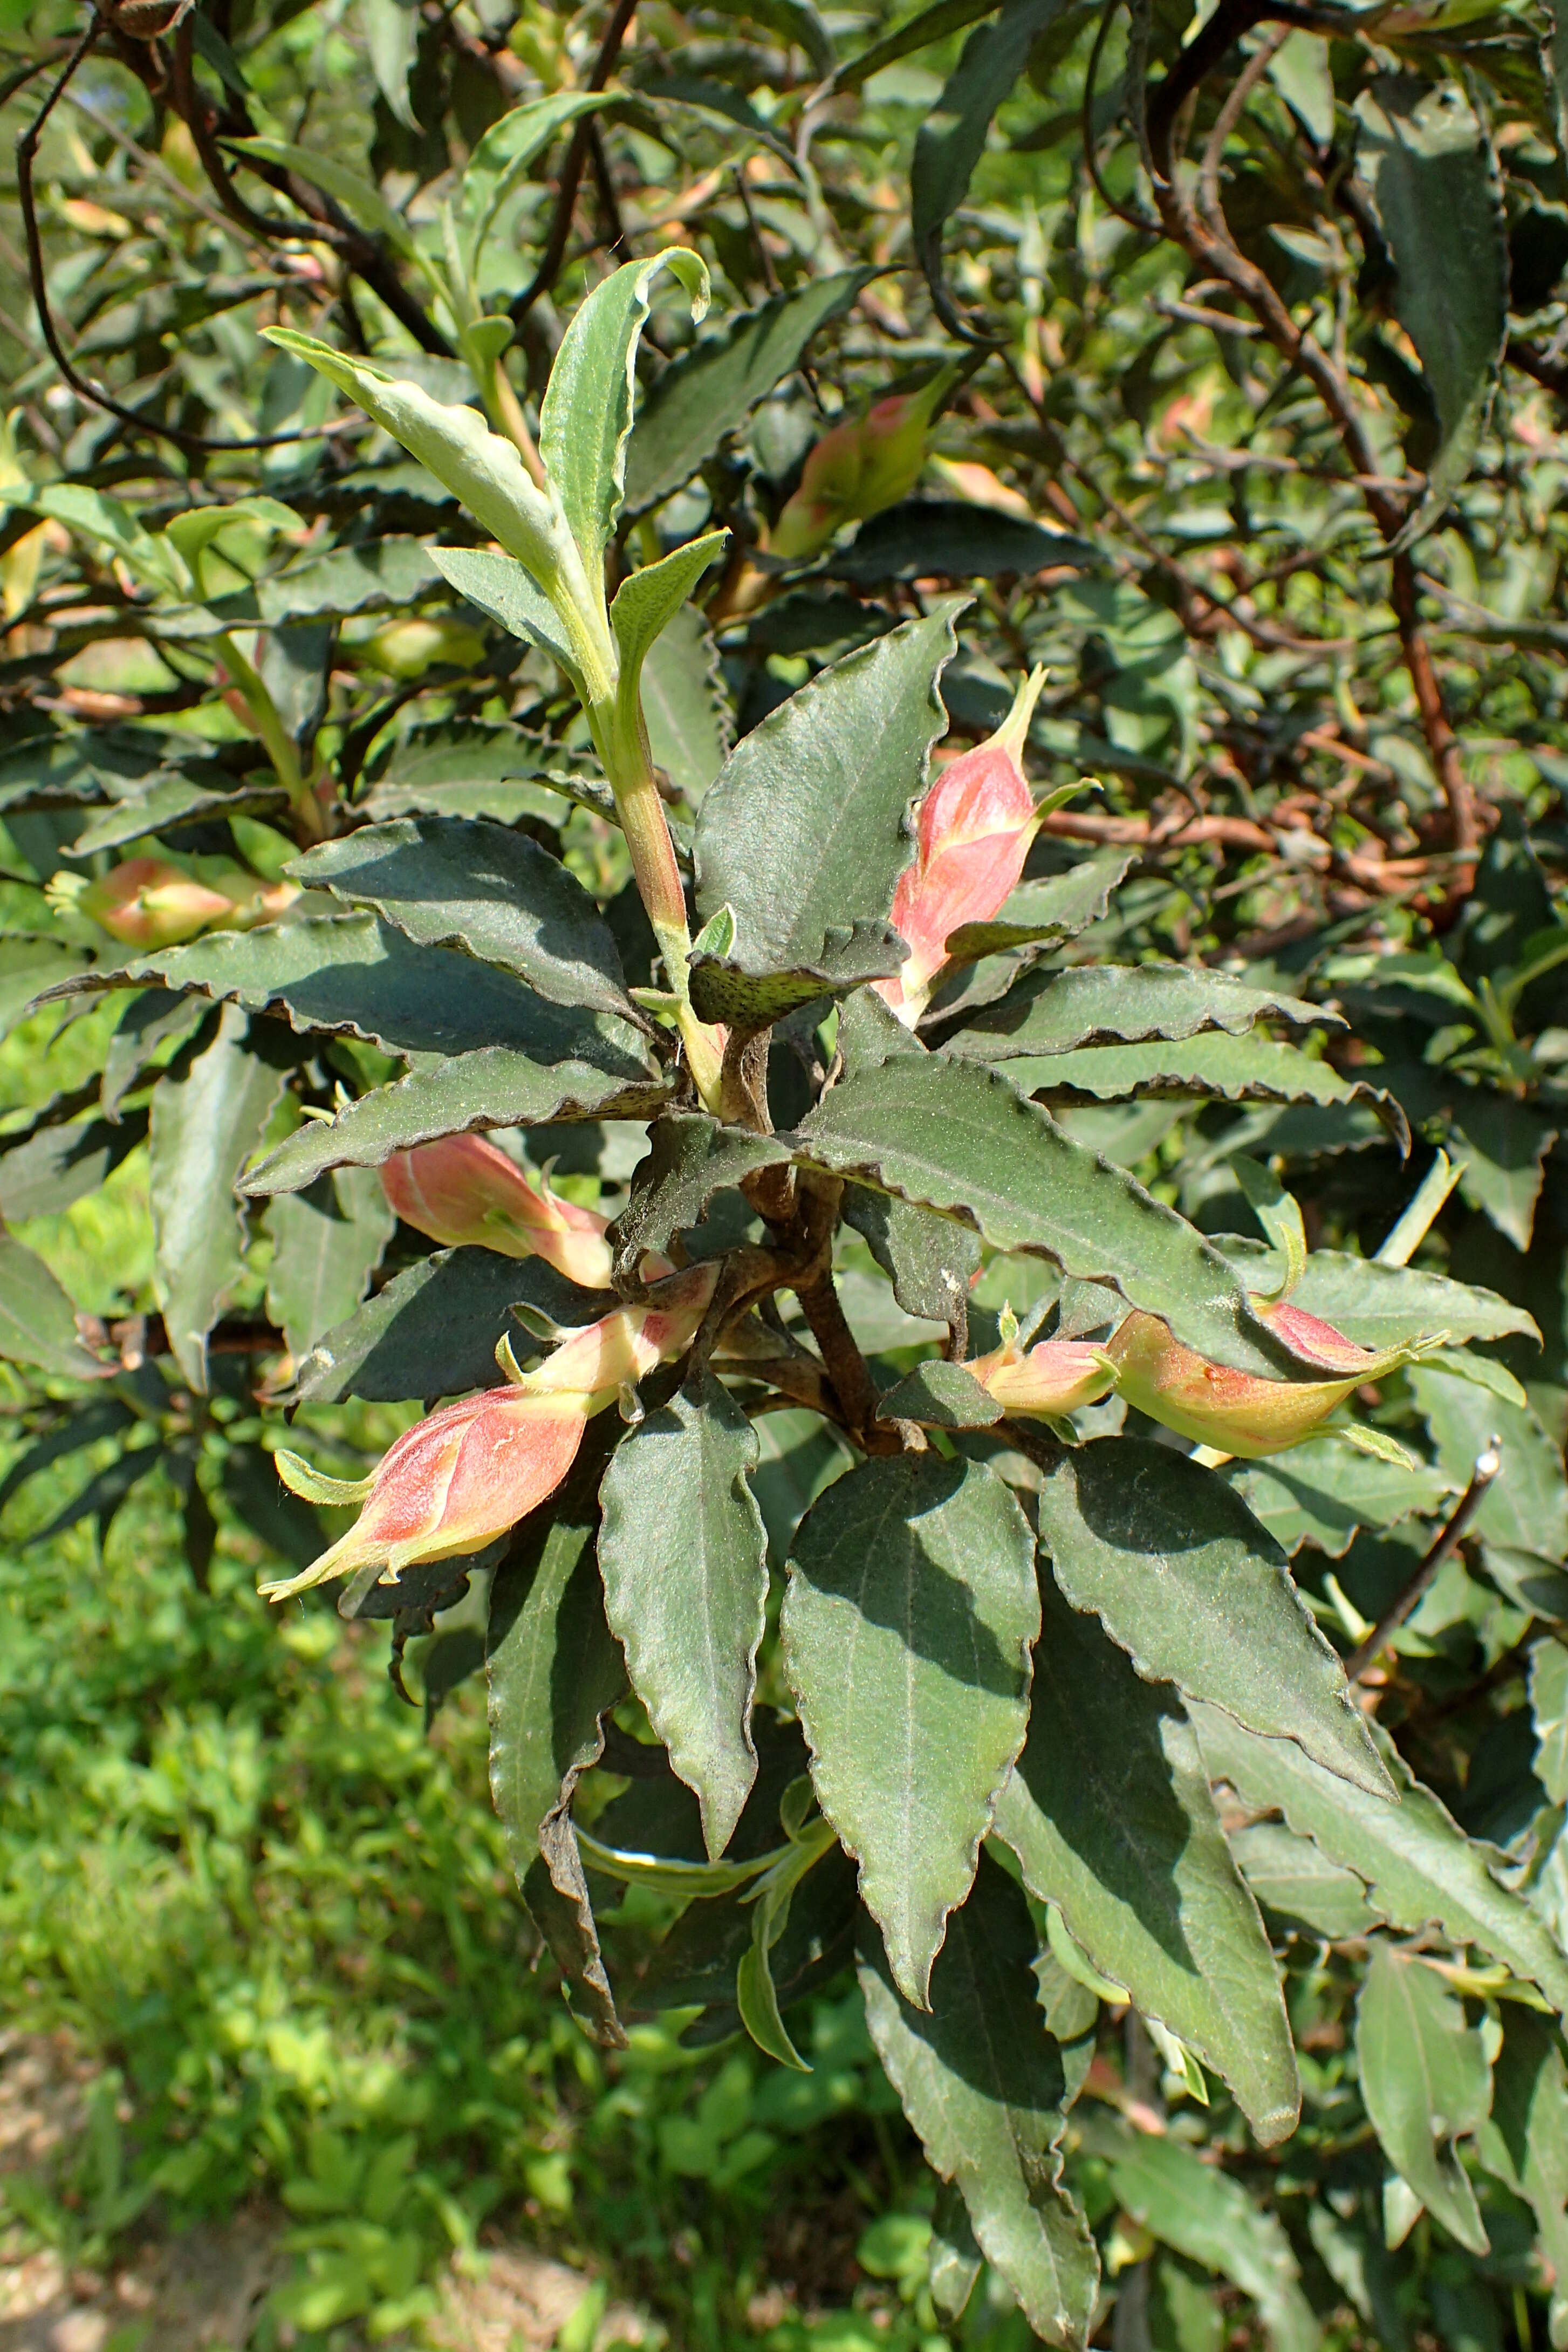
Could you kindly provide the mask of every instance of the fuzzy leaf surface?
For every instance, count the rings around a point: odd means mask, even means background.
[[[1209,1700],[1270,1739],[1294,1741],[1326,1769],[1377,1801],[1393,1793],[1363,1718],[1351,1702],[1343,1669],[1291,1580],[1284,1556],[1221,1478],[1168,1447],[1139,1438],[1098,1439],[1069,1453],[1045,1482],[1040,1499],[1040,1534],[1062,1592],[1074,1608],[1093,1612],[1145,1677],[1173,1682],[1187,1700]]]
[[[932,1974],[930,2011],[915,2008],[893,1979],[886,1955],[869,1934],[862,1943],[860,1974],[871,2037],[934,2168],[962,2192],[979,2247],[1011,2285],[1036,2336],[1066,2352],[1083,2345],[1099,2285],[1099,2259],[1085,2221],[1061,2181],[1061,2148],[1069,2095],[1060,2046],[1049,2033],[1039,2008],[1032,1966],[1039,1940],[1022,1891],[988,1854],[981,1856],[972,1895],[950,1923],[946,1943]]]
[[[1265,1016],[1304,1028],[1332,1020],[1322,1009],[1276,991],[1254,987],[1224,974],[1173,963],[1134,966],[1085,966],[1051,973],[1030,972],[999,1002],[977,1012],[946,1044],[956,1057],[992,1060],[1073,1051],[1114,1041],[1181,1040],[1209,1030],[1239,1034]]]
[[[1059,1906],[1070,1931],[1102,1970],[1225,2078],[1262,2143],[1271,2144],[1293,2131],[1301,2104],[1293,2048],[1274,1960],[1254,1901],[1236,1869],[1214,1810],[1198,1743],[1174,1689],[1141,1680],[1124,1653],[1048,1583],[1042,1591],[1044,1623],[1037,1650],[1029,1738],[998,1803],[995,1828],[1018,1856],[1030,1894]]]
[[[823,1811],[861,1866],[862,1895],[882,1928],[894,1978],[905,1998],[922,2006],[949,1914],[967,1895],[996,1797],[1027,1731],[1030,1649],[1040,1624],[1030,1529],[1011,1492],[987,1466],[927,1454],[871,1459],[834,1484],[806,1515],[794,1538],[781,1621],[787,1672],[812,1753],[812,1775]]]
[[[678,1776],[698,1794],[709,1858],[724,1853],[757,1774],[750,1720],[768,1588],[767,1536],[749,1479],[759,1452],[749,1423],[721,1384],[706,1371],[622,1439],[604,1480],[599,1555],[609,1624],[624,1648],[632,1681]]]

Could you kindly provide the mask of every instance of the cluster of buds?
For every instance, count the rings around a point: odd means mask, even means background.
[[[612,1282],[612,1253],[602,1215],[559,1197],[545,1181],[536,1189],[506,1154],[482,1136],[465,1133],[396,1153],[381,1170],[387,1202],[402,1221],[444,1245],[475,1244],[514,1257],[541,1256],[566,1278],[585,1288],[609,1288]]]
[[[204,858],[180,866],[166,858],[141,856],[120,863],[100,879],[90,881],[65,871],[55,874],[45,894],[57,912],[86,917],[123,944],[146,950],[173,946],[214,929],[246,929],[277,919],[299,895],[299,885],[285,880],[269,883],[225,859]]]
[[[714,1295],[718,1267],[710,1261],[664,1279],[648,1304],[619,1307],[592,1326],[569,1335],[535,1372],[518,1371],[506,1340],[498,1352],[507,1384],[450,1404],[421,1421],[393,1444],[370,1478],[353,1485],[321,1477],[298,1457],[282,1451],[274,1458],[285,1484],[311,1501],[362,1503],[357,1524],[299,1575],[262,1587],[264,1596],[280,1601],[330,1579],[379,1564],[395,1580],[407,1566],[477,1553],[554,1494],[571,1468],[590,1419],[624,1398],[661,1362],[676,1360],[690,1349]]]
[[[892,922],[912,950],[896,977],[874,983],[885,1001],[909,1028],[920,1019],[946,957],[948,937],[966,924],[991,921],[1017,885],[1046,807],[1037,807],[1020,763],[1028,730],[1046,674],[1038,667],[1020,684],[1006,721],[990,738],[948,763],[925,796],[918,813],[916,858],[899,879],[892,908]]]
[[[1252,1459],[1285,1451],[1319,1434],[1333,1412],[1356,1391],[1441,1343],[1439,1336],[1375,1352],[1362,1348],[1323,1321],[1287,1304],[1253,1297],[1252,1305],[1303,1361],[1327,1376],[1301,1381],[1271,1379],[1216,1364],[1177,1340],[1163,1320],[1138,1309],[1129,1313],[1104,1344],[1052,1339],[1021,1350],[1011,1318],[1004,1318],[1002,1345],[964,1367],[1008,1412],[1057,1422],[1115,1391],[1146,1415],[1176,1433],[1229,1455]]]
[[[803,561],[821,552],[845,523],[865,520],[904,499],[914,489],[925,463],[932,420],[958,373],[948,367],[914,393],[888,396],[873,404],[864,417],[837,424],[813,446],[805,461],[800,484],[782,509],[766,541],[767,551],[779,560]]]

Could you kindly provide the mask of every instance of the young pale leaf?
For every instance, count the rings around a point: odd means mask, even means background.
[[[721,333],[709,337],[670,363],[643,404],[626,454],[626,501],[634,514],[657,504],[689,481],[727,435],[736,430],[780,380],[797,367],[810,340],[821,327],[846,310],[876,272],[867,268],[842,271],[810,283],[731,320]]]
[[[183,1377],[199,1394],[206,1391],[205,1339],[244,1271],[242,1212],[234,1189],[241,1171],[258,1141],[285,1082],[282,1070],[254,1049],[248,1039],[249,1023],[238,1005],[225,1005],[213,1039],[185,1065],[162,1076],[153,1091],[150,1129],[150,1180],[154,1236],[154,1288],[172,1349]]]
[[[570,545],[561,518],[527,472],[516,445],[491,432],[477,411],[466,405],[443,405],[413,383],[398,380],[378,363],[352,359],[296,331],[270,327],[262,331],[267,339],[315,368],[355,401],[472,512],[486,531],[548,589],[559,579]],[[572,550],[570,574],[575,579],[580,570]]]
[[[625,992],[618,950],[592,899],[567,867],[526,834],[480,820],[423,816],[361,829],[315,848],[288,869],[309,887],[325,888],[350,905],[372,908],[420,946],[457,948],[466,955],[512,971],[554,1003],[589,1007],[641,1020]]]
[[[1275,991],[1252,987],[1224,974],[1173,964],[1084,966],[1058,972],[1031,972],[998,1003],[968,1015],[962,1028],[946,1041],[946,1050],[958,1057],[991,1060],[1071,1052],[1080,1047],[1155,1038],[1178,1041],[1209,1030],[1239,1034],[1265,1016],[1305,1027],[1337,1020],[1320,1008]]]
[[[1478,1944],[1522,1979],[1536,1984],[1560,2012],[1568,2011],[1568,1965],[1536,1911],[1492,1874],[1504,1862],[1494,1847],[1466,1838],[1436,1796],[1417,1781],[1385,1738],[1378,1746],[1401,1801],[1392,1806],[1330,1774],[1289,1741],[1260,1738],[1215,1706],[1200,1706],[1191,1709],[1210,1775],[1228,1780],[1249,1807],[1280,1811],[1294,1832],[1311,1838],[1331,1861],[1354,1870],[1368,1885],[1369,1899],[1389,1924],[1412,1934],[1435,1922],[1454,1945]]]
[[[1375,1351],[1398,1345],[1414,1336],[1445,1332],[1453,1342],[1495,1339],[1517,1333],[1539,1339],[1537,1324],[1526,1309],[1489,1290],[1415,1267],[1392,1265],[1347,1253],[1314,1249],[1291,1296],[1291,1305],[1329,1323],[1344,1336]],[[1249,1288],[1266,1292],[1276,1287],[1284,1265],[1283,1253],[1266,1251],[1251,1241],[1222,1236],[1223,1250]]]
[[[614,531],[623,499],[626,444],[632,423],[637,344],[651,308],[649,288],[660,269],[667,266],[689,295],[694,320],[701,320],[709,305],[709,273],[698,254],[673,246],[646,259],[625,263],[593,290],[580,306],[556,355],[540,414],[539,451],[586,566],[596,570],[602,549]]]
[[[787,1672],[812,1754],[812,1775],[823,1811],[860,1865],[862,1895],[882,1928],[894,1976],[904,1996],[922,2007],[949,1913],[967,1896],[998,1793],[1027,1730],[1030,1648],[1040,1626],[1030,1530],[1012,1494],[987,1465],[925,1454],[870,1459],[830,1488],[801,1521],[791,1552],[781,1621]]]
[[[583,690],[578,662],[554,605],[534,582],[525,565],[510,556],[482,550],[438,548],[431,550],[432,559],[452,587],[519,640],[538,646],[553,658],[581,694]]]
[[[377,1175],[370,1170],[346,1169],[318,1180],[307,1192],[276,1196],[267,1216],[274,1253],[267,1277],[267,1311],[271,1321],[282,1328],[288,1353],[299,1363],[322,1336],[345,1321],[356,1309],[397,1223]]]
[[[720,556],[728,535],[727,528],[708,533],[625,577],[611,606],[611,621],[621,656],[616,695],[625,727],[633,727],[640,706],[641,681],[646,656],[684,605],[702,573]]]
[[[1048,2032],[1038,2005],[1032,1965],[1039,1942],[1023,1893],[990,1856],[981,1855],[972,1895],[950,1921],[946,1945],[932,1974],[930,2012],[915,2009],[892,1979],[886,1956],[868,1935],[862,1944],[860,1975],[872,2039],[934,2169],[961,2190],[979,2247],[1014,2290],[1030,2326],[1044,2342],[1071,2352],[1086,2339],[1100,2280],[1097,2251],[1084,2218],[1061,2182],[1061,2147],[1069,2094],[1060,2046]]]
[[[629,1080],[573,1059],[549,1067],[509,1047],[493,1046],[465,1054],[360,1097],[329,1121],[311,1121],[290,1136],[251,1171],[243,1189],[251,1196],[301,1189],[326,1170],[346,1166],[380,1166],[396,1152],[452,1135],[540,1123],[651,1116],[668,1099],[668,1086],[647,1078]]]
[[[79,1343],[72,1302],[45,1263],[13,1235],[0,1228],[0,1355],[61,1377],[92,1378],[99,1370]]]
[[[917,1052],[891,1055],[881,1066],[856,1070],[834,1087],[802,1121],[793,1139],[801,1157],[830,1171],[975,1225],[995,1246],[1045,1254],[1074,1277],[1113,1285],[1130,1302],[1165,1318],[1184,1342],[1218,1361],[1276,1375],[1291,1361],[1260,1322],[1220,1253],[1173,1210],[1155,1201],[1134,1179],[1070,1139],[1046,1111],[1022,1098],[998,1072]]]
[[[943,279],[942,240],[946,225],[963,202],[995,112],[1022,75],[1032,46],[1063,12],[1068,0],[1007,0],[995,23],[972,34],[937,102],[917,132],[911,173],[912,226],[915,250],[940,312],[950,309]]]
[[[758,1455],[750,1423],[719,1382],[706,1371],[622,1440],[604,1481],[599,1556],[609,1623],[624,1648],[632,1683],[677,1774],[698,1794],[707,1852],[715,1859],[724,1853],[757,1775],[750,1717],[768,1588],[767,1536],[748,1479]]]
[[[1017,1853],[1031,1895],[1058,1905],[1070,1931],[1100,1969],[1127,1989],[1140,2010],[1166,2027],[1226,2079],[1261,2142],[1270,2145],[1294,2130],[1301,2102],[1291,2039],[1271,1951],[1254,1902],[1236,1870],[1214,1811],[1198,1744],[1174,1690],[1141,1681],[1125,1654],[1047,1583],[1042,1591],[1044,1623],[1036,1653],[1029,1740],[997,1804],[996,1830]]]
[[[1143,2133],[1102,2107],[1087,2103],[1075,2113],[1075,2125],[1085,2150],[1109,2163],[1113,2190],[1124,2210],[1162,2242],[1241,2288],[1256,2304],[1274,2352],[1317,2352],[1322,2337],[1320,2325],[1301,2287],[1298,2264],[1284,2229],[1275,2215],[1260,2208],[1242,2182],[1203,2160],[1197,2151],[1171,2135]]]
[[[1400,533],[1396,546],[1407,546],[1436,523],[1469,471],[1496,391],[1507,336],[1509,259],[1498,167],[1488,130],[1457,79],[1438,83],[1404,74],[1378,76],[1355,103],[1363,132],[1358,155],[1397,271],[1396,312],[1416,347],[1437,408],[1441,439],[1419,508]]]
[[[1270,1739],[1294,1741],[1330,1772],[1384,1800],[1394,1793],[1362,1717],[1352,1703],[1341,1665],[1291,1583],[1283,1555],[1221,1478],[1168,1447],[1138,1438],[1102,1439],[1069,1453],[1043,1486],[1040,1500],[1040,1540],[1072,1607],[1094,1612],[1144,1675],[1175,1683],[1187,1699],[1208,1700]]]
[[[705,919],[727,903],[737,915],[736,965],[745,974],[758,976],[824,968],[852,932],[886,945],[895,885],[913,854],[906,813],[925,784],[930,750],[946,725],[936,683],[956,646],[954,623],[962,603],[950,599],[845,657],[803,687],[742,740],[700,806],[695,836],[698,911]]]
[[[788,1160],[787,1149],[770,1138],[756,1136],[737,1127],[723,1126],[701,1112],[670,1112],[650,1129],[648,1154],[633,1171],[630,1197],[614,1227],[618,1264],[630,1272],[646,1252],[665,1253],[675,1234],[691,1231],[701,1222],[712,1199],[721,1191],[737,1186],[744,1176]]]
[[[327,1331],[298,1368],[300,1401],[334,1402],[350,1395],[374,1402],[454,1395],[497,1384],[497,1347],[503,1336],[522,1344],[517,1309],[529,1309],[562,1328],[579,1328],[598,1318],[604,1309],[604,1294],[573,1286],[540,1258],[518,1260],[476,1246],[438,1251],[400,1272],[363,1306]],[[380,1192],[380,1179],[362,1171]]]
[[[1462,2004],[1439,1976],[1419,1958],[1396,1953],[1382,1941],[1374,1944],[1357,2004],[1355,2041],[1363,2097],[1387,2158],[1420,2201],[1469,2252],[1485,2255],[1490,2248],[1471,2185],[1453,2149],[1455,2138],[1477,2131],[1490,2110],[1491,2072],[1479,2033],[1467,2027]]]

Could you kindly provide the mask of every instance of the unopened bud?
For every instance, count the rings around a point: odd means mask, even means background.
[[[957,374],[948,367],[912,394],[889,395],[873,404],[863,419],[841,421],[820,439],[807,457],[799,488],[783,509],[768,539],[768,552],[782,560],[801,561],[821,551],[846,522],[864,520],[905,498],[915,488],[925,462],[932,420]]]
[[[1026,1351],[1005,1338],[1002,1345],[989,1354],[967,1363],[964,1368],[1009,1414],[1037,1415],[1050,1419],[1063,1418],[1078,1408],[1100,1402],[1115,1384],[1116,1369],[1104,1347],[1069,1339],[1042,1341]]]
[[[1359,1387],[1385,1375],[1436,1342],[1421,1341],[1379,1352],[1364,1349],[1319,1318],[1254,1297],[1252,1306],[1303,1359],[1335,1370],[1335,1378],[1298,1382],[1259,1376],[1213,1363],[1178,1341],[1161,1319],[1137,1310],[1126,1317],[1106,1346],[1121,1395],[1153,1419],[1197,1443],[1248,1459],[1284,1451],[1314,1437],[1335,1409]]]
[[[609,1288],[612,1278],[612,1251],[605,1238],[607,1221],[595,1212],[563,1200],[544,1184],[536,1189],[505,1153],[481,1135],[453,1136],[393,1155],[380,1171],[385,1197],[400,1219],[444,1245],[476,1244],[514,1257],[541,1256],[568,1279],[586,1288]]]
[[[193,870],[158,857],[145,856],[125,860],[99,880],[88,882],[66,872],[55,875],[45,894],[57,910],[84,915],[125,945],[149,950],[175,945],[213,929],[247,929],[276,919],[299,894],[298,885],[285,881],[270,884],[223,860],[204,861]]]
[[[883,1000],[912,1028],[924,1010],[946,958],[947,937],[967,924],[991,921],[1017,885],[1043,813],[1037,809],[1020,763],[1024,741],[1046,673],[1038,667],[1021,683],[1003,727],[985,741],[949,763],[932,784],[918,812],[916,859],[899,878],[891,919],[912,950],[896,977],[873,983]]]

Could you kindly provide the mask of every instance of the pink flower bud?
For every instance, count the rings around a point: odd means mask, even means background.
[[[1213,1363],[1177,1341],[1163,1320],[1137,1310],[1128,1316],[1111,1339],[1106,1350],[1116,1368],[1116,1387],[1128,1402],[1159,1423],[1199,1443],[1249,1459],[1289,1449],[1316,1435],[1328,1416],[1363,1383],[1377,1379],[1418,1353],[1418,1343],[1377,1353],[1361,1349],[1325,1323],[1301,1311],[1255,1297],[1251,1303],[1306,1360],[1334,1368],[1337,1378],[1301,1382],[1257,1376]]]
[[[591,1400],[581,1395],[537,1396],[507,1385],[450,1404],[414,1425],[390,1448],[374,1475],[368,1497],[356,1525],[299,1575],[261,1587],[265,1598],[282,1599],[380,1560],[394,1579],[407,1565],[476,1552],[547,1498],[567,1475],[590,1416]]]
[[[572,1465],[589,1419],[614,1402],[624,1388],[690,1348],[715,1291],[719,1265],[714,1260],[662,1282],[653,1303],[618,1307],[593,1326],[573,1334],[532,1374],[517,1374],[506,1386],[447,1405],[416,1424],[394,1444],[375,1470],[357,1524],[298,1576],[262,1587],[264,1597],[277,1600],[380,1560],[394,1579],[409,1564],[474,1553],[511,1527],[555,1492]],[[331,1482],[317,1481],[305,1465],[280,1454],[279,1472],[298,1491],[320,1494]]]
[[[1040,820],[1020,765],[1023,742],[1046,673],[1039,667],[1022,682],[1004,726],[987,740],[949,763],[931,786],[918,810],[916,861],[899,877],[891,920],[912,949],[897,977],[873,983],[893,1010],[911,1028],[918,1021],[946,957],[947,937],[964,925],[992,920],[1016,886]]]
[[[80,893],[76,907],[123,944],[148,949],[172,945],[191,939],[232,913],[229,898],[166,861],[152,857],[137,857],[122,863]]]
[[[898,502],[915,488],[925,465],[932,420],[957,373],[948,367],[914,393],[886,396],[873,404],[862,419],[841,421],[819,439],[807,457],[799,488],[783,509],[767,541],[768,551],[780,559],[800,561],[819,553],[844,523],[866,519]]]
[[[536,1190],[507,1156],[481,1135],[457,1135],[395,1154],[380,1171],[387,1202],[402,1220],[444,1245],[478,1244],[512,1257],[541,1256],[568,1279],[591,1289],[610,1287],[612,1255],[605,1236],[607,1221],[597,1213],[562,1200],[544,1185]]]
[[[1057,1419],[1102,1400],[1115,1384],[1116,1370],[1104,1347],[1083,1342],[1054,1340],[1039,1343],[1026,1352],[1008,1341],[985,1357],[969,1361],[963,1367],[1008,1412]]]

